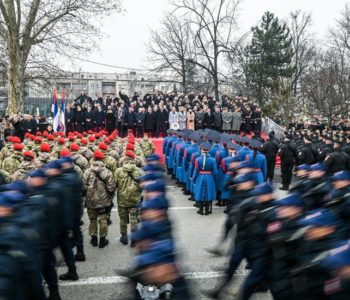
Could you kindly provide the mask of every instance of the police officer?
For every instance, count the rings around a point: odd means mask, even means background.
[[[279,190],[288,190],[291,183],[292,178],[293,166],[296,159],[297,153],[297,151],[295,147],[291,142],[289,137],[285,136],[282,144],[279,151],[280,156],[281,160],[281,166],[282,182],[282,186]]]

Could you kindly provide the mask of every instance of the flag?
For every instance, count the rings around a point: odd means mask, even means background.
[[[64,133],[65,129],[65,92],[63,88],[62,93],[62,100],[60,113],[59,124],[59,131],[63,131]]]
[[[54,132],[57,132],[59,127],[59,112],[57,100],[57,93],[56,88],[54,88],[53,97],[52,106],[51,110],[53,115],[53,128]]]

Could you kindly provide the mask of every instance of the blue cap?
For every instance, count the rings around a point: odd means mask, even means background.
[[[163,179],[159,179],[151,183],[144,186],[144,190],[148,192],[165,192],[166,186],[165,181]]]
[[[238,184],[250,181],[255,181],[254,177],[251,173],[247,173],[245,174],[244,174],[237,176],[233,179],[233,183],[236,184]]]
[[[152,181],[163,178],[163,174],[159,172],[151,172],[153,173],[148,173],[138,178],[139,181],[141,182],[148,181]]]
[[[227,148],[230,150],[236,150],[237,148],[237,144],[234,144],[229,142],[227,145]]]
[[[4,189],[4,190],[11,191],[17,191],[23,194],[29,193],[28,192],[28,186],[26,182],[24,181],[16,181],[11,183],[10,183],[5,186]]]
[[[242,140],[241,136],[238,135],[234,137],[233,139],[237,144],[238,142],[238,144],[242,142]]]
[[[336,173],[331,177],[332,182],[333,181],[339,181],[346,180],[350,180],[350,172],[348,171],[341,171]]]
[[[324,164],[321,163],[317,163],[310,166],[310,171],[326,171],[326,169],[324,165]]]
[[[59,160],[55,160],[55,161],[50,162],[44,165],[44,168],[49,169],[56,169],[60,170],[62,168],[61,165],[60,161]]]
[[[73,163],[73,159],[69,156],[63,156],[65,157],[61,157],[59,160],[59,161],[61,164],[64,163]]]
[[[302,164],[302,165],[297,166],[297,170],[301,170],[310,171],[310,165],[306,164]]]
[[[251,139],[250,146],[251,148],[255,149],[259,149],[261,147],[262,143],[258,141],[253,139],[252,141]]]
[[[315,210],[309,211],[307,215],[300,221],[300,224],[305,226],[320,227],[326,226],[329,227],[337,226],[341,224],[341,223],[337,215],[331,211],[326,209],[317,209]]]
[[[131,237],[132,241],[141,241],[147,239],[151,239],[156,240],[165,239],[168,235],[170,238],[171,234],[171,224],[169,220],[155,221],[157,222],[144,220],[141,224],[142,224],[140,228],[136,231],[131,234]]]
[[[338,246],[330,251],[329,255],[325,259],[321,261],[321,264],[326,268],[330,270],[338,269],[346,266],[350,266],[350,241],[348,240],[340,242]]]
[[[305,203],[304,202],[298,193],[292,193],[276,201],[276,205],[281,206],[291,206],[304,208],[305,207]]]
[[[269,194],[273,193],[273,188],[270,184],[266,183],[264,183],[255,187],[253,191],[250,193],[254,196],[257,196],[262,195]]]
[[[205,142],[201,144],[200,147],[201,150],[208,151],[211,149],[212,145],[208,142]]]
[[[149,162],[160,161],[161,158],[160,157],[158,154],[153,154],[147,157],[146,158],[146,162]]]
[[[165,172],[165,170],[160,166],[162,165],[156,164],[150,164],[146,165],[146,166],[142,168],[145,172]]]
[[[243,137],[242,139],[242,143],[246,144],[250,144],[251,141],[252,140],[246,137]]]
[[[141,208],[142,210],[151,209],[166,210],[169,208],[169,204],[167,199],[164,197],[157,197],[152,199],[143,201],[142,204]]]
[[[10,208],[15,208],[16,206],[20,205],[25,198],[23,194],[19,192],[15,191],[7,191],[9,192],[4,192],[0,194],[0,206],[2,206]]]
[[[28,176],[33,178],[34,177],[46,178],[47,176],[44,170],[42,169],[39,169],[35,170],[29,173]]]

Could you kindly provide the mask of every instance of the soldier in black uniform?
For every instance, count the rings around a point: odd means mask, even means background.
[[[320,147],[319,152],[319,158],[320,162],[323,162],[326,158],[327,156],[333,152],[333,142],[331,137],[329,136],[324,137],[325,143],[324,145]]]
[[[292,177],[293,168],[297,155],[297,151],[295,147],[291,142],[288,136],[286,136],[280,148],[279,152],[281,160],[282,185],[283,186],[279,189],[282,190],[288,190],[291,183]]]
[[[298,153],[298,164],[307,164],[311,165],[317,163],[319,158],[318,157],[318,153],[313,147],[310,137],[306,136],[304,136],[304,145],[300,150]]]
[[[327,175],[332,175],[340,171],[345,170],[350,170],[350,158],[348,155],[341,151],[341,144],[339,140],[335,140],[334,143],[334,152],[330,153],[325,159],[324,164],[326,168],[327,171]]]
[[[272,131],[269,134],[269,140],[264,143],[261,149],[261,153],[265,155],[267,164],[267,180],[268,180],[271,185],[273,181],[275,167],[276,159],[278,153],[279,147],[278,142],[275,138],[275,133],[276,132]]]

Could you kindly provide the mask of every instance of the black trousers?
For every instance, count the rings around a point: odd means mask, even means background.
[[[281,164],[282,180],[282,185],[285,186],[289,186],[291,184],[293,168],[293,164],[289,163],[283,163]]]
[[[162,137],[165,137],[166,135],[166,126],[157,125],[157,128],[156,137],[159,138],[160,131],[162,133]]]
[[[276,159],[274,158],[267,158],[267,180],[271,180],[271,181],[273,180],[275,167]]]

